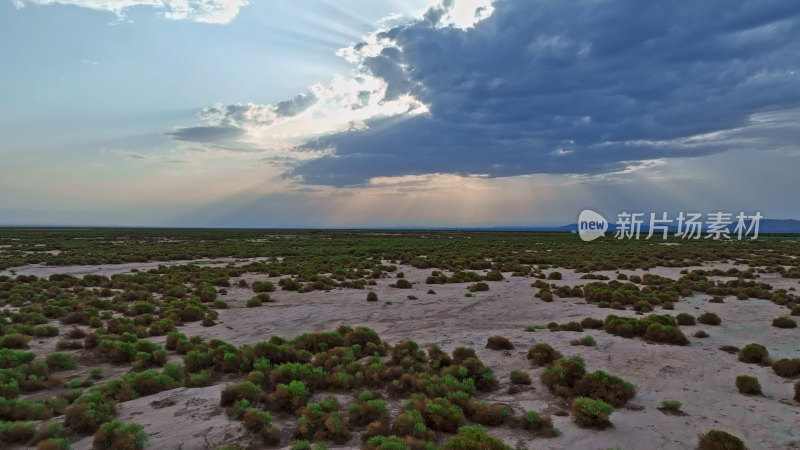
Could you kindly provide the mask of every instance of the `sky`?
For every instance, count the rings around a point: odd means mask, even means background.
[[[795,0],[723,0],[652,2],[633,0],[0,0],[0,224],[231,227],[460,227],[560,225],[575,222],[581,209],[592,209],[611,217],[621,212],[760,212],[765,218],[800,218],[800,38],[800,3]]]

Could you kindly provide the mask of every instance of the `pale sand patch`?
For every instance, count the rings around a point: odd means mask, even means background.
[[[622,339],[594,329],[584,333],[539,331],[534,333],[522,331],[529,325],[579,320],[585,317],[605,318],[607,314],[634,315],[632,311],[603,310],[574,297],[546,303],[534,298],[533,278],[507,276],[505,281],[489,282],[490,290],[464,298],[467,284],[424,285],[430,271],[400,266],[407,279],[415,283],[412,289],[396,289],[388,286],[395,278],[380,279],[371,289],[378,293],[379,303],[365,302],[367,290],[342,289],[304,293],[277,291],[270,294],[277,301],[255,309],[243,306],[254,293],[248,288],[230,287],[228,295],[220,296],[231,308],[219,311],[219,325],[204,328],[198,321],[180,328],[182,333],[221,339],[235,345],[252,344],[276,335],[290,338],[302,333],[331,330],[341,324],[372,327],[389,343],[411,338],[424,347],[435,342],[449,352],[458,346],[473,346],[484,363],[493,368],[501,387],[480,399],[505,403],[518,415],[527,410],[553,412],[566,408],[562,401],[548,392],[538,379],[542,369],[531,366],[524,353],[536,342],[547,342],[567,356],[582,355],[588,370],[604,370],[635,383],[638,393],[628,407],[619,408],[612,416],[613,428],[597,432],[576,427],[570,417],[553,417],[563,436],[549,439],[535,438],[518,429],[488,427],[488,431],[516,447],[536,449],[596,449],[618,446],[624,449],[683,449],[696,447],[698,434],[713,429],[726,430],[744,439],[750,448],[798,448],[800,440],[800,407],[792,399],[792,382],[775,375],[770,368],[737,362],[736,356],[717,350],[723,344],[741,346],[752,341],[764,344],[774,356],[800,356],[800,333],[771,327],[772,318],[788,313],[786,308],[765,301],[728,298],[721,304],[709,303],[703,294],[678,302],[672,314],[686,312],[697,315],[706,310],[718,313],[723,325],[680,327],[692,343],[685,347],[646,344],[640,339]],[[242,424],[231,421],[217,408],[220,385],[199,389],[178,389],[124,403],[120,407],[120,420],[141,422],[153,437],[149,449],[208,448],[227,442],[242,442]],[[735,376],[743,374],[757,375],[766,393],[761,397],[740,395],[734,384]],[[534,389],[507,396],[509,371],[516,369],[530,372]],[[484,349],[487,338],[495,333],[508,337],[517,347],[509,353]],[[681,401],[687,416],[666,416],[656,408],[665,398]],[[571,270],[559,269],[565,279],[553,283],[573,285],[589,283]],[[598,340],[597,348],[569,345],[569,341],[588,333]],[[678,279],[681,268],[657,268],[648,272]],[[155,410],[149,403],[168,399],[176,405]],[[279,280],[262,274],[245,274],[245,280]],[[705,339],[691,337],[700,328],[712,335]],[[294,422],[287,419],[284,436],[291,434]],[[349,446],[332,448],[359,448],[361,443],[354,437]],[[85,439],[73,448],[89,448],[91,439]],[[622,270],[629,275],[647,272]],[[152,341],[163,342],[165,337],[154,337]],[[436,290],[436,295],[426,294],[427,289]],[[614,271],[602,272],[614,278]],[[720,264],[722,270],[732,265]]]

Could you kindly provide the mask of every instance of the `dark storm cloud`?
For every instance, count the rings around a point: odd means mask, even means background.
[[[650,159],[705,155],[726,151],[734,144],[723,138],[689,139],[697,135],[734,130],[745,135],[753,115],[789,110],[800,105],[800,4],[795,0],[725,0],[654,2],[635,0],[536,0],[497,0],[493,15],[467,30],[432,26],[441,19],[442,11],[431,11],[424,19],[381,33],[395,43],[376,56],[363,58],[363,69],[387,81],[389,100],[408,93],[429,106],[430,114],[372,121],[367,129],[334,134],[307,144],[305,148],[333,148],[335,153],[300,165],[293,171],[309,184],[350,185],[363,183],[373,177],[429,173],[486,174],[493,177],[540,173],[600,173],[619,170],[632,162]],[[759,144],[769,148],[769,137],[760,139]]]
[[[200,126],[196,127],[190,127],[178,128],[165,134],[176,140],[205,143],[215,143],[223,141],[233,140],[240,137],[245,133],[242,129],[232,126]]]

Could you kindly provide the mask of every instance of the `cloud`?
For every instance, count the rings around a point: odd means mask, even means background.
[[[419,20],[380,31],[340,53],[365,74],[386,84],[381,102],[407,97],[426,105],[428,113],[367,118],[360,127],[314,137],[300,147],[306,149],[329,150],[325,156],[303,162],[290,173],[309,184],[366,185],[371,178],[440,173],[502,177],[530,174],[597,174],[623,171],[644,161],[709,155],[752,145],[751,133],[758,133],[758,150],[784,146],[783,140],[763,134],[765,113],[790,111],[800,105],[800,3],[793,0],[719,0],[646,4],[633,0],[595,1],[497,0],[490,15],[465,27],[448,26],[442,19],[454,7],[450,2],[431,9]]]
[[[222,24],[230,23],[238,14],[240,9],[248,4],[248,0],[13,0],[16,8],[22,8],[29,4],[44,5],[58,4],[71,5],[96,10],[112,12],[120,18],[124,17],[128,9],[139,6],[149,6],[162,11],[165,18],[173,20],[188,20],[205,23]]]
[[[196,127],[181,127],[165,134],[174,139],[184,141],[211,143],[235,139],[242,136],[245,131],[234,126],[200,126]]]

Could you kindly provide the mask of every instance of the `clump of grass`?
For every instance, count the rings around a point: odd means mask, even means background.
[[[563,358],[563,355],[546,343],[537,343],[528,350],[527,358],[531,360],[533,364],[541,366],[544,365],[549,364],[559,359]]]
[[[376,302],[378,301],[378,297],[377,293],[373,291],[369,291],[367,294],[366,300],[369,302]]]
[[[701,338],[708,338],[709,336],[709,335],[706,331],[702,330],[699,330],[693,334],[694,337]]]
[[[696,325],[696,321],[695,317],[690,314],[686,313],[680,313],[676,316],[676,320],[679,325],[684,326],[691,326]]]
[[[573,400],[571,407],[574,422],[579,426],[588,428],[603,429],[611,425],[609,418],[614,410],[613,406],[599,399],[591,399],[584,397],[578,397]]]
[[[46,362],[49,367],[53,370],[67,370],[76,368],[77,364],[73,360],[71,355],[67,353],[56,352],[54,353],[50,353],[46,358]]]
[[[520,385],[529,385],[532,383],[530,375],[526,372],[517,370],[512,370],[510,373],[510,379],[513,384]]]
[[[552,436],[557,436],[561,434],[559,430],[553,426],[551,415],[545,415],[543,416],[533,411],[529,411],[520,419],[520,426],[524,429],[531,432],[536,435],[545,437]]]
[[[149,437],[140,424],[133,423],[127,424],[115,420],[103,424],[94,436],[93,446],[95,450],[114,449],[142,449],[148,441]]]
[[[781,316],[776,318],[772,321],[772,326],[779,328],[783,328],[788,329],[797,327],[797,322],[793,319],[789,317],[785,316]]]
[[[444,444],[444,448],[448,450],[476,449],[485,450],[511,450],[511,447],[506,446],[501,440],[493,436],[488,435],[481,426],[464,426],[459,428],[457,434]]]
[[[547,328],[541,325],[530,325],[532,326],[527,326],[525,329],[526,332],[536,332],[536,331],[545,329]]]
[[[666,412],[677,413],[681,411],[682,403],[676,400],[667,399],[662,401],[660,405],[661,405],[659,409]]]
[[[751,395],[760,395],[762,392],[761,386],[756,376],[742,375],[736,376],[736,386],[740,393]]]
[[[708,325],[712,325],[714,326],[719,325],[722,321],[720,317],[716,314],[712,312],[705,312],[697,318],[697,322]]]
[[[755,343],[745,345],[739,352],[738,355],[738,360],[746,363],[763,364],[769,363],[769,352],[763,345]]]
[[[495,335],[488,338],[487,342],[486,347],[493,350],[509,350],[514,348],[514,345],[506,338],[499,335]]]
[[[569,343],[574,346],[589,346],[593,347],[597,346],[597,342],[596,342],[595,338],[590,335],[588,335],[578,339],[573,340]]]
[[[800,358],[783,358],[778,360],[773,363],[772,367],[775,373],[780,376],[786,378],[790,378],[795,376],[800,375]]]
[[[698,450],[746,450],[746,447],[741,439],[724,431],[718,430],[711,430],[706,433],[699,435]]]

